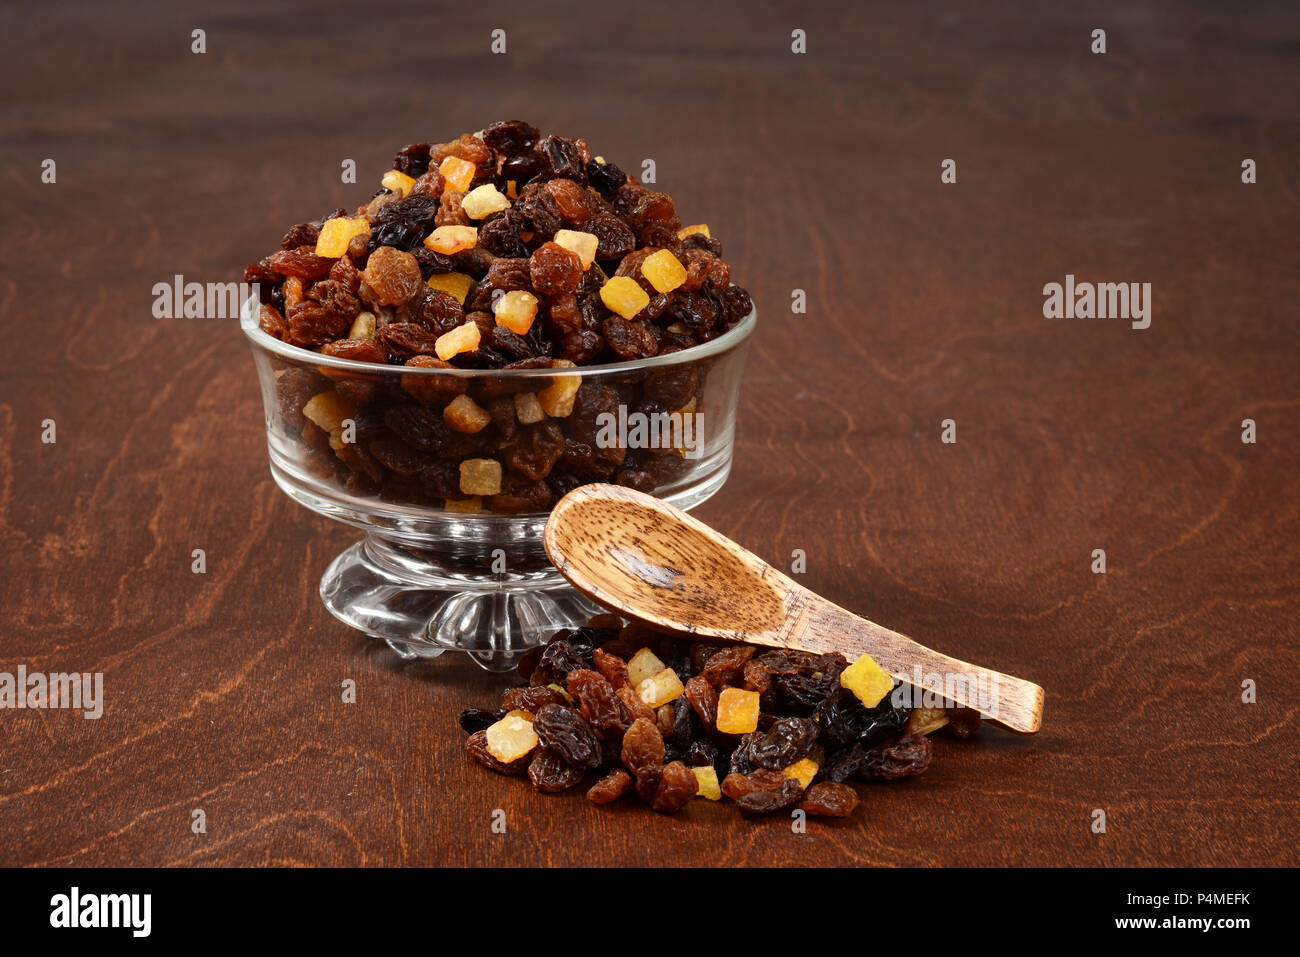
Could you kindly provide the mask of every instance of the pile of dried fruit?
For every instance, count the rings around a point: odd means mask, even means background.
[[[753,305],[745,289],[731,284],[731,271],[707,225],[683,225],[670,196],[642,186],[604,158],[592,156],[585,140],[546,135],[523,121],[503,121],[445,144],[412,144],[399,151],[375,198],[350,214],[341,209],[323,219],[294,226],[282,239],[281,250],[248,267],[245,282],[258,282],[262,298],[261,326],[269,335],[331,355],[368,362],[482,368],[533,368],[555,359],[579,365],[649,357],[714,339],[748,313]]]
[[[577,373],[530,380],[417,373],[414,369],[563,369],[677,353],[718,337],[752,311],[751,297],[730,280],[731,271],[707,225],[683,225],[668,194],[648,189],[590,151],[584,140],[545,135],[526,123],[508,120],[440,145],[416,144],[401,149],[369,204],[290,228],[277,252],[248,267],[244,280],[259,283],[263,332],[323,355],[414,370],[409,375],[375,376],[280,360],[275,386],[282,422],[301,435],[306,468],[357,493],[462,512],[542,513],[561,495],[586,481],[614,482],[648,492],[677,480],[687,469],[682,450],[611,447],[596,440],[600,418],[621,408],[650,417],[686,416],[700,424],[704,415],[706,363],[686,360],[612,380],[585,380]]]
[[[591,774],[598,777],[586,797],[604,805],[633,790],[657,811],[678,812],[693,796],[718,801],[724,794],[747,812],[766,813],[800,808],[810,815],[848,817],[860,801],[849,780],[884,781],[921,774],[933,757],[929,733],[942,729],[964,739],[979,727],[979,713],[963,708],[909,708],[893,702],[895,683],[868,655],[851,664],[843,656],[700,642],[688,643],[637,624],[624,626],[615,616],[603,616],[574,631],[562,631],[522,660],[519,671],[529,684],[506,690],[499,711],[468,709],[460,718],[470,757],[499,774],[527,776],[537,790],[550,793],[578,786]]]

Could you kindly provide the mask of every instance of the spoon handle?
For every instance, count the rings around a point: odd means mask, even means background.
[[[790,647],[819,652],[843,651],[850,660],[867,652],[885,671],[908,686],[934,693],[923,697],[919,694],[908,703],[912,706],[943,706],[942,699],[980,712],[986,718],[1016,733],[1034,733],[1040,729],[1044,698],[1043,689],[1037,684],[939,653],[906,636],[851,613],[807,591],[793,603],[800,607],[788,618],[788,636],[783,636]]]

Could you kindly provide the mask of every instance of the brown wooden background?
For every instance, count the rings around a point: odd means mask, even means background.
[[[1300,351],[1297,317],[1300,186],[1300,14],[1284,5],[1216,13],[1214,4],[1116,3],[1086,13],[1070,5],[962,3],[871,8],[844,4],[695,4],[530,5],[517,15],[472,4],[298,6],[235,2],[185,13],[181,5],[42,4],[12,8],[3,42],[0,408],[0,669],[104,671],[108,710],[99,722],[64,712],[0,712],[0,864],[1297,864],[1296,842]],[[1049,691],[1045,731],[1030,740],[992,732],[968,745],[946,742],[923,779],[870,789],[858,818],[793,835],[784,820],[753,820],[705,803],[664,819],[635,804],[597,810],[578,794],[549,798],[465,763],[457,710],[494,699],[500,683],[462,661],[409,667],[329,617],[315,594],[321,570],[355,535],[293,505],[269,479],[251,357],[233,321],[153,320],[151,285],[172,277],[223,282],[275,245],[286,226],[367,197],[396,147],[516,117],[574,136],[630,169],[649,156],[688,221],[708,220],[760,307],[731,482],[696,514],[774,562],[807,551],[806,583],[838,602],[943,650],[1040,681]],[[1042,286],[1070,272],[1084,280],[1153,282],[1153,325],[1041,318]],[[508,29],[509,54],[488,55],[492,28]],[[338,183],[342,158],[357,160],[360,185]],[[808,291],[809,315],[790,315],[791,289]],[[1088,53],[1092,28],[1108,30],[1108,54]],[[808,55],[788,51],[793,28],[808,30]],[[939,163],[957,159],[958,184],[940,185]],[[958,421],[958,444],[939,443],[941,419]],[[340,681],[357,679],[359,703],[340,704]],[[1259,162],[1258,185],[1239,182],[1244,157]],[[507,811],[508,835],[489,832],[491,809]],[[1258,421],[1258,445],[1239,441],[1244,417]],[[207,29],[208,53],[190,54],[193,28]],[[1090,573],[1092,549],[1107,550],[1109,573]],[[190,833],[191,809],[206,810],[208,834]],[[43,158],[57,159],[57,184],[39,182]],[[1239,703],[1244,678],[1258,682],[1259,703]],[[191,574],[190,550],[202,547],[209,573]],[[1107,810],[1108,833],[1090,832],[1092,809]],[[44,418],[57,421],[57,445],[39,442]]]

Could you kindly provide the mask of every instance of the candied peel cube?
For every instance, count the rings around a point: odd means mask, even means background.
[[[605,306],[625,319],[632,319],[649,303],[650,297],[633,278],[623,276],[616,276],[609,279],[600,289],[600,297]]]
[[[563,248],[577,255],[581,261],[583,270],[588,270],[595,261],[599,240],[597,236],[591,233],[566,229],[556,231],[554,242]]]
[[[344,420],[355,416],[356,410],[335,391],[331,390],[314,395],[305,405],[302,410],[304,416],[324,431],[331,433],[342,428]]]
[[[317,242],[315,253],[320,258],[339,258],[346,253],[350,240],[355,236],[369,231],[369,225],[365,217],[350,218],[346,217],[335,217],[327,220],[322,226]]]
[[[432,289],[445,292],[452,296],[463,306],[473,282],[472,277],[466,274],[457,272],[433,275],[427,281],[426,285]]]
[[[367,311],[359,313],[350,328],[348,338],[361,338],[374,339],[376,332],[376,318],[374,314]]]
[[[508,180],[506,194],[507,198],[513,201],[518,199],[517,185],[517,181],[513,180]]]
[[[461,158],[453,156],[447,156],[441,163],[438,168],[446,183],[446,188],[461,192],[466,192],[478,168],[475,164]]]
[[[435,341],[435,351],[439,359],[447,361],[459,354],[476,351],[479,345],[481,333],[476,323],[470,320],[440,336]]]
[[[628,663],[627,670],[629,683],[635,688],[647,679],[663,671],[666,666],[648,647],[643,647],[635,653]]]
[[[809,758],[804,758],[783,769],[782,774],[787,778],[797,779],[805,790],[811,785],[819,769],[819,764]]]
[[[863,654],[840,674],[840,685],[849,690],[867,707],[875,707],[894,688],[894,678],[883,671],[869,654]]]
[[[436,227],[431,234],[423,240],[425,247],[441,254],[449,255],[475,247],[477,243],[477,231],[476,227],[453,225]]]
[[[462,393],[450,401],[443,411],[443,419],[447,426],[454,431],[465,434],[473,434],[479,432],[491,422],[491,414],[479,405],[467,394]]]
[[[691,767],[697,779],[697,796],[710,800],[716,801],[720,800],[722,796],[716,770],[713,766]]]
[[[534,424],[543,420],[547,416],[534,392],[517,393],[513,399],[517,418],[520,424]]]
[[[679,239],[684,239],[689,235],[697,233],[705,236],[711,238],[709,227],[707,224],[696,224],[682,227],[677,234]]]
[[[395,169],[385,172],[380,184],[387,189],[399,194],[404,197],[409,193],[415,182],[414,178]]]
[[[534,720],[535,717],[532,712],[520,709],[516,709],[508,712],[504,717],[509,717],[514,716],[531,724]]]
[[[925,735],[940,729],[949,723],[947,710],[943,708],[918,707],[911,712],[908,719],[906,730],[909,734]]]
[[[532,293],[520,290],[512,290],[499,297],[493,307],[496,325],[502,326],[519,335],[527,334],[537,314],[538,300]]]
[[[483,507],[481,498],[477,496],[472,496],[464,499],[448,499],[444,500],[444,509],[449,512],[466,513],[478,513],[483,511]]]
[[[462,201],[462,209],[470,219],[478,220],[483,219],[492,214],[509,208],[511,204],[510,199],[499,191],[495,184],[486,183],[466,193]]]
[[[526,720],[516,715],[508,714],[486,729],[487,749],[492,756],[502,763],[509,764],[528,754],[538,745],[539,741],[531,720]]]
[[[501,492],[502,470],[501,463],[493,459],[465,459],[460,464],[459,488],[465,495],[497,495]]]
[[[581,385],[581,376],[577,374],[556,376],[549,385],[537,393],[539,403],[547,416],[562,418],[569,416],[572,412],[577,394]],[[570,360],[556,359],[551,362],[552,368],[576,368],[576,364]]]
[[[734,734],[747,734],[756,730],[759,716],[760,693],[737,688],[729,687],[723,689],[718,700],[716,726],[719,732]]]
[[[642,273],[659,294],[670,292],[683,284],[687,277],[687,271],[680,261],[666,248],[649,255],[643,262],[641,268]]]
[[[637,694],[643,702],[653,708],[657,708],[674,700],[684,694],[684,686],[675,671],[670,668],[665,668],[657,673],[639,682],[637,686]]]

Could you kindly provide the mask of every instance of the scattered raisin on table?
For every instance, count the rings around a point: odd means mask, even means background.
[[[812,817],[851,817],[861,800],[851,781],[886,782],[923,773],[934,758],[931,738],[908,731],[911,709],[896,703],[893,695],[876,696],[892,680],[866,655],[850,666],[842,655],[756,649],[751,646],[697,642],[604,614],[580,628],[562,630],[522,657],[516,678],[527,683],[505,689],[499,709],[466,709],[460,717],[469,757],[498,774],[528,777],[537,791],[556,794],[585,784],[588,801],[601,806],[633,793],[655,812],[677,813],[700,801],[725,798],[750,815],[786,814],[797,808]],[[642,699],[633,683],[647,672],[674,671],[682,688],[671,700]],[[761,708],[741,727],[728,712],[727,733],[718,731],[720,702],[735,694],[746,695]],[[368,442],[383,457],[400,455],[382,418]],[[966,708],[947,708],[947,719],[975,726]],[[319,387],[317,379],[284,383],[301,393]],[[914,727],[941,727],[929,719]],[[763,691],[749,687],[762,676]]]

